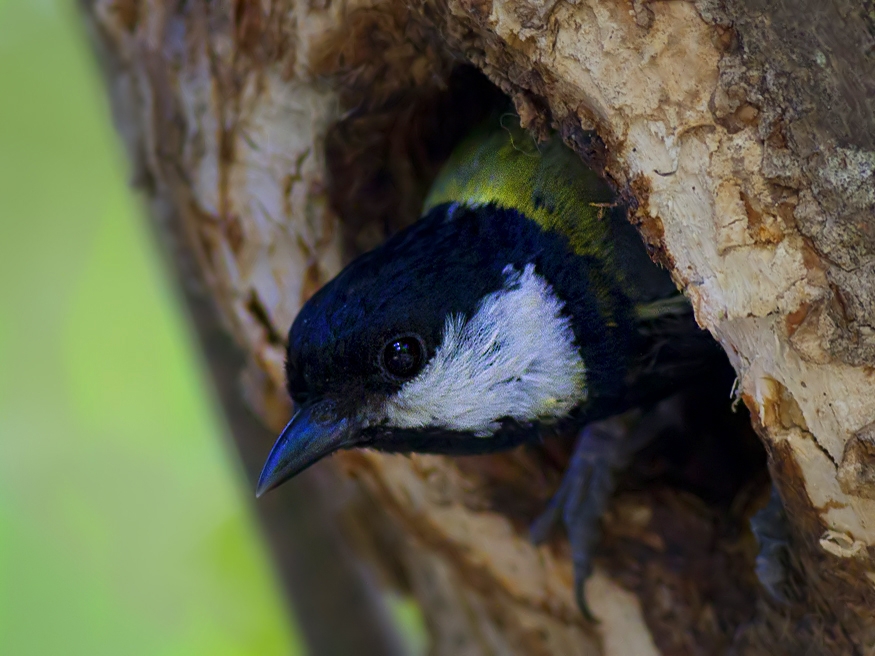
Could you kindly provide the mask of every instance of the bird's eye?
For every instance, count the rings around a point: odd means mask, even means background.
[[[424,350],[421,342],[416,336],[408,335],[394,338],[387,343],[383,350],[382,357],[382,365],[386,372],[396,379],[410,379],[422,369]]]

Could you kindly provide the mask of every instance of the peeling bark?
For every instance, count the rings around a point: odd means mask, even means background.
[[[761,597],[751,572],[755,546],[743,525],[765,490],[753,467],[738,469],[751,480],[680,486],[634,471],[611,507],[588,598],[601,624],[587,627],[574,607],[567,547],[561,538],[537,548],[527,540],[526,526],[555,489],[564,463],[562,446],[480,458],[400,457],[367,452],[342,454],[330,462],[357,478],[381,521],[355,530],[388,582],[417,594],[432,630],[434,654],[868,653],[875,641],[875,484],[871,475],[875,410],[875,7],[870,0],[753,0],[532,2],[528,0],[213,0],[92,0],[82,4],[113,66],[108,79],[118,119],[141,175],[174,211],[227,328],[250,359],[244,395],[268,425],[278,429],[289,411],[283,388],[283,336],[303,301],[352,257],[415,218],[428,183],[454,140],[494,103],[495,91],[457,66],[472,63],[513,101],[525,125],[537,136],[553,128],[617,188],[651,250],[693,302],[698,321],[723,344],[738,376],[738,392],[770,454],[771,471],[791,519],[797,593],[793,605],[778,606]],[[718,479],[747,448],[744,416],[726,414],[718,402],[709,420],[693,419],[696,449],[723,463],[708,478]]]

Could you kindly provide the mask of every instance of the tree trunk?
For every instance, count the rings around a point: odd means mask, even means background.
[[[95,41],[99,44],[119,124],[153,207],[168,208],[224,325],[247,357],[242,394],[268,427],[279,429],[289,413],[283,382],[283,338],[302,302],[352,257],[415,218],[429,181],[451,143],[495,101],[490,86],[459,65],[471,63],[514,102],[524,124],[537,136],[552,128],[616,186],[649,247],[694,303],[698,321],[722,343],[738,375],[737,388],[769,453],[770,470],[791,521],[795,590],[789,603],[777,604],[761,593],[752,574],[755,546],[744,524],[764,489],[762,479],[733,487],[732,500],[716,502],[686,487],[633,480],[618,494],[604,523],[604,540],[586,593],[599,624],[584,623],[573,599],[567,546],[561,537],[539,548],[529,543],[525,527],[555,490],[562,468],[561,457],[539,449],[479,458],[404,457],[365,452],[341,453],[326,465],[354,476],[357,501],[344,524],[390,585],[414,592],[424,611],[435,654],[560,654],[871,653],[875,644],[875,175],[875,4],[870,0],[582,0],[571,2],[520,0],[148,0],[82,0]],[[745,436],[729,419],[712,431],[717,450]]]

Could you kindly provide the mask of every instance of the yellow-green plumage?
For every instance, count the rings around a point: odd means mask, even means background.
[[[473,206],[494,203],[502,207],[516,209],[546,230],[556,231],[566,236],[576,254],[604,258],[609,229],[603,218],[613,198],[605,183],[556,137],[542,144],[536,143],[531,135],[519,127],[517,116],[507,116],[499,123],[492,123],[476,131],[457,148],[438,176],[425,202],[425,211],[446,202],[461,202]]]

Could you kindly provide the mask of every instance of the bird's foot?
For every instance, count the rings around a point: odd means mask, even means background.
[[[575,596],[581,611],[588,621],[595,621],[585,600],[584,585],[592,570],[592,556],[600,534],[599,522],[615,489],[615,473],[628,467],[633,456],[653,438],[653,431],[641,429],[646,422],[642,421],[640,412],[634,411],[587,425],[582,431],[575,446],[571,461],[558,490],[541,516],[536,519],[530,530],[531,539],[537,544],[546,540],[553,526],[561,522],[566,529],[571,547],[575,582]]]
[[[755,564],[755,572],[761,584],[772,598],[782,603],[788,603],[787,593],[790,550],[789,549],[789,528],[781,499],[773,485],[768,503],[750,519],[751,529],[760,547]]]

